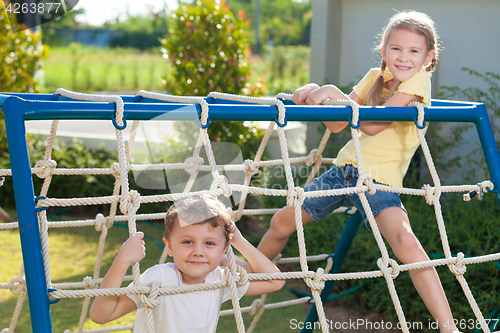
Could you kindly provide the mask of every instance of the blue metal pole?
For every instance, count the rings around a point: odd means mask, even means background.
[[[43,260],[42,250],[37,215],[35,208],[35,199],[24,123],[24,119],[16,106],[17,102],[13,98],[5,101],[4,112],[12,173],[12,177],[14,185],[16,206],[19,223],[19,229],[26,281],[33,333],[52,333],[52,326],[48,295]]]
[[[477,104],[478,120],[475,122],[476,126],[490,175],[491,179],[494,184],[496,193],[495,194],[500,207],[500,156],[498,147],[495,139],[486,108],[484,104]]]
[[[361,214],[358,211],[350,217],[348,221],[333,255],[333,266],[329,273],[339,273],[342,265],[355,236],[358,230],[362,220]],[[301,333],[313,332],[314,324],[318,319],[317,307],[313,305],[304,323],[304,327],[301,331]],[[329,295],[335,281],[334,280],[325,282],[325,286],[321,293],[321,299],[324,305]]]

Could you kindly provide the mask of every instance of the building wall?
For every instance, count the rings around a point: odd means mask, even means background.
[[[500,74],[500,62],[497,58],[500,51],[500,43],[497,35],[500,31],[500,21],[497,16],[500,11],[500,2],[493,0],[420,0],[416,1],[386,0],[313,0],[313,21],[318,18],[322,22],[313,22],[313,34],[318,31],[318,26],[336,28],[328,32],[323,48],[319,43],[324,42],[312,36],[311,41],[313,52],[311,52],[311,63],[320,64],[325,62],[314,60],[326,54],[333,54],[340,51],[340,60],[326,63],[339,69],[323,69],[324,79],[319,72],[316,77],[310,77],[323,84],[325,78],[330,82],[344,85],[357,81],[371,68],[379,65],[379,55],[372,50],[377,41],[376,35],[380,33],[390,17],[397,11],[414,9],[428,14],[435,22],[444,47],[438,67],[433,79],[434,86],[447,85],[457,85],[461,87],[480,86],[482,82],[471,77],[460,69],[465,66],[481,72],[491,71]],[[329,22],[335,18],[335,23]]]
[[[373,50],[378,41],[377,37],[390,18],[396,11],[411,10],[421,11],[429,15],[435,22],[443,47],[437,68],[432,77],[432,97],[437,98],[438,86],[457,86],[461,88],[476,87],[484,89],[488,86],[479,79],[471,76],[460,68],[467,67],[482,73],[489,71],[500,75],[500,62],[498,56],[500,49],[499,37],[500,25],[498,18],[500,11],[500,1],[490,0],[405,0],[313,0],[313,17],[311,43],[311,81],[319,84],[330,83],[341,85],[347,85],[358,82],[369,69],[380,65],[380,55]],[[478,144],[478,138],[475,127],[464,133],[464,139],[459,149],[449,152],[445,158],[451,158],[456,155],[461,156],[463,165],[467,163],[466,158],[474,155],[477,160],[481,155]],[[307,145],[309,149],[316,146],[320,138],[317,133],[317,124],[310,123],[308,127]],[[447,176],[446,183],[458,183],[464,180],[459,172]],[[442,135],[447,135],[455,124],[443,124]],[[478,173],[478,177],[489,177]]]

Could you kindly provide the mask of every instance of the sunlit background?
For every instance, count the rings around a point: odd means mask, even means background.
[[[76,16],[79,22],[95,26],[102,26],[105,22],[118,19],[122,20],[126,18],[128,13],[135,16],[142,15],[146,15],[153,11],[156,12],[166,9],[170,12],[178,8],[178,0],[143,0],[139,1],[129,0],[80,0],[74,9],[84,9],[86,13]]]

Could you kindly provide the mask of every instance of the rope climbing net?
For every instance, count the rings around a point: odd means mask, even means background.
[[[447,265],[451,272],[455,274],[474,313],[484,332],[490,331],[464,276],[466,265],[496,260],[500,259],[500,253],[466,258],[462,252],[452,257],[440,203],[441,195],[446,192],[464,192],[464,200],[470,199],[469,193],[483,193],[493,189],[493,182],[484,181],[475,185],[442,186],[431,156],[424,134],[424,109],[420,103],[410,103],[418,112],[415,124],[422,148],[434,185],[425,185],[420,189],[392,187],[374,183],[372,177],[364,168],[359,139],[359,114],[358,105],[348,100],[327,100],[322,104],[347,106],[352,109],[351,132],[359,174],[357,185],[351,188],[306,192],[294,183],[291,164],[303,163],[312,168],[304,187],[311,183],[323,163],[332,164],[334,159],[321,156],[331,133],[327,129],[324,134],[318,148],[311,151],[307,157],[290,158],[285,134],[286,118],[286,108],[283,101],[292,97],[288,94],[281,94],[274,98],[256,98],[212,92],[208,97],[224,100],[254,104],[275,105],[278,111],[275,121],[270,123],[253,160],[246,159],[242,164],[221,165],[217,163],[207,131],[209,124],[209,105],[204,97],[182,97],[143,91],[136,93],[140,97],[170,103],[183,103],[199,105],[201,109],[199,134],[191,156],[182,163],[148,165],[131,163],[131,155],[140,121],[133,122],[128,140],[125,139],[123,131],[127,126],[124,116],[124,102],[120,96],[89,95],[58,89],[56,93],[74,100],[115,103],[116,111],[113,120],[119,161],[106,168],[81,169],[77,168],[57,168],[57,162],[51,159],[59,120],[53,121],[46,145],[44,159],[35,163],[30,172],[44,180],[41,190],[36,200],[46,282],[51,299],[76,298],[84,299],[77,332],[106,332],[131,330],[133,326],[125,326],[93,330],[83,330],[91,298],[98,296],[137,294],[146,307],[146,320],[149,332],[154,332],[153,309],[159,304],[158,297],[167,295],[226,287],[230,287],[233,309],[221,311],[221,315],[234,315],[238,332],[252,332],[264,310],[274,308],[310,302],[315,304],[323,332],[328,332],[328,325],[320,295],[326,281],[376,278],[381,277],[385,279],[403,331],[409,332],[404,313],[393,281],[401,272],[428,267]],[[213,179],[209,188],[202,190],[204,194],[229,197],[236,191],[241,194],[237,209],[228,208],[234,221],[239,221],[243,215],[259,215],[276,213],[279,209],[245,209],[248,195],[284,196],[288,206],[295,211],[299,258],[275,258],[275,263],[299,262],[301,271],[276,273],[248,274],[236,264],[232,248],[227,249],[229,262],[224,280],[201,284],[176,287],[162,287],[156,283],[150,287],[134,287],[107,289],[98,289],[101,282],[101,263],[103,259],[104,247],[109,228],[116,222],[127,221],[130,236],[136,234],[136,220],[158,220],[164,218],[165,212],[149,214],[138,214],[141,204],[176,201],[193,194],[192,188],[200,171],[210,171]],[[381,255],[377,262],[379,270],[350,273],[330,273],[332,258],[327,254],[308,256],[301,216],[301,207],[305,198],[349,194],[358,193]],[[390,257],[365,196],[381,191],[411,195],[424,196],[428,205],[433,205],[445,258],[410,264],[400,265]],[[48,228],[92,226],[100,233],[96,262],[93,276],[84,278],[82,282],[52,283],[49,255]],[[270,279],[303,279],[312,292],[312,297],[305,297],[273,304],[266,304],[266,296],[256,299],[250,307],[240,307],[236,288],[250,281]],[[115,178],[112,195],[107,196],[63,199],[47,197],[53,175],[109,175]],[[154,170],[185,170],[190,176],[182,192],[158,195],[141,195],[129,186],[129,171]],[[86,206],[87,205],[110,205],[109,215],[97,214],[96,219],[58,222],[49,222],[45,211],[50,207]],[[285,174],[287,189],[273,189],[250,186],[252,178],[263,167],[282,166]],[[0,289],[6,289],[19,294],[10,325],[2,333],[14,332],[27,291],[23,266],[18,274],[7,283],[0,283]],[[262,157],[276,126],[278,135],[282,158],[277,160],[263,161]],[[231,184],[220,170],[243,172],[245,176],[243,184]],[[125,278],[136,286],[140,283],[140,268],[138,262],[132,266],[132,275]],[[326,267],[311,271],[307,261],[328,259]],[[242,315],[245,311],[255,316],[246,330]],[[15,229],[19,227],[17,222],[0,224],[0,230]],[[0,169],[0,176],[12,176],[11,169]],[[168,256],[165,248],[158,263],[164,263]],[[208,165],[200,155],[201,148],[205,149]],[[353,213],[352,209],[342,208],[336,211]]]

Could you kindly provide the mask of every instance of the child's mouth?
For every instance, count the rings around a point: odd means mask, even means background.
[[[407,71],[411,69],[411,67],[403,66],[395,66],[398,70],[405,71]]]

